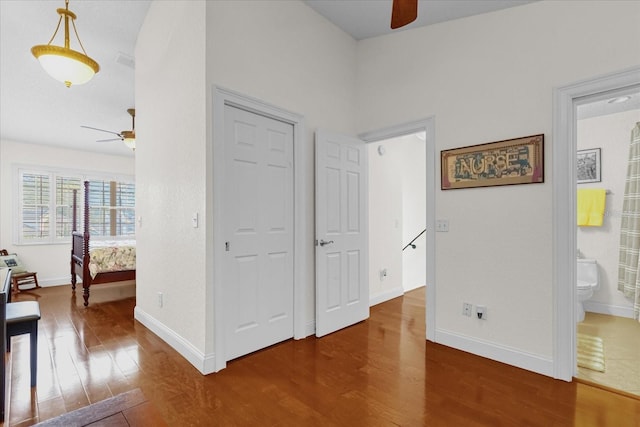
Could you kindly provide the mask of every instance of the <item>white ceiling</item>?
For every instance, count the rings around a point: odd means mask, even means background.
[[[100,139],[108,139],[114,135],[79,127],[84,125],[117,132],[131,129],[131,118],[125,110],[135,106],[134,93],[134,49],[138,33],[152,0],[71,0],[68,8],[77,14],[76,24],[79,36],[88,54],[100,64],[101,70],[91,81],[84,85],[67,88],[47,75],[30,52],[31,46],[48,43],[59,19],[55,9],[64,7],[64,0],[0,0],[0,139],[44,144],[132,157],[132,152],[120,142],[95,142]],[[304,0],[308,5],[357,39],[389,34],[391,0]],[[418,20],[399,31],[528,3],[521,0],[420,0]],[[72,48],[78,50],[75,39],[72,33]],[[54,44],[62,44],[60,31]],[[640,95],[635,97],[640,103]]]
[[[390,23],[392,4],[392,0],[303,0],[311,7],[324,16],[331,22],[351,35],[357,40],[368,38],[451,20],[490,12],[515,6],[527,4],[537,0],[419,0],[418,7],[418,18],[407,26],[394,30],[390,30]]]
[[[79,127],[85,125],[117,132],[131,129],[131,118],[126,110],[134,106],[134,69],[128,61],[133,59],[137,35],[150,4],[150,0],[70,0],[69,9],[77,15],[76,26],[81,41],[88,55],[98,62],[101,69],[92,80],[84,85],[67,88],[46,74],[30,51],[31,46],[48,43],[55,30],[58,20],[57,8],[64,8],[64,0],[24,1],[0,0],[0,138],[10,140],[52,145],[129,156],[134,154],[119,141],[97,143],[97,139],[107,139],[115,135]],[[63,44],[64,31],[61,27],[53,44]],[[71,28],[71,48],[81,51]]]

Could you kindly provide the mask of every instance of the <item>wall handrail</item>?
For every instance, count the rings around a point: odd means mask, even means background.
[[[426,232],[426,228],[420,232],[414,239],[403,248],[403,251],[409,247],[411,247],[416,250],[416,246],[417,245],[413,244],[420,236]]]

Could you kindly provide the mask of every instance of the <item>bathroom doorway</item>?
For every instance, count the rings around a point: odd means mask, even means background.
[[[575,120],[578,173],[576,184],[578,207],[582,205],[580,197],[587,191],[605,191],[602,224],[594,226],[579,220],[576,235],[577,254],[579,258],[595,260],[598,274],[597,284],[594,290],[585,294],[584,289],[577,294],[585,312],[584,320],[578,322],[576,329],[577,378],[640,396],[640,323],[633,319],[633,303],[617,289],[620,228],[631,130],[640,119],[640,88],[630,88],[595,95],[577,104]],[[581,170],[582,165],[590,171]],[[582,218],[578,209],[578,218]]]
[[[570,381],[577,375],[576,340],[576,296],[577,290],[576,267],[577,242],[576,205],[576,164],[576,106],[594,101],[612,98],[620,92],[635,88],[640,89],[640,68],[635,67],[572,83],[554,89],[553,96],[554,103],[553,114],[553,144],[551,148],[553,180],[553,205],[552,209],[553,229],[552,247],[554,256],[553,287],[555,309],[553,343],[553,374],[555,378]]]

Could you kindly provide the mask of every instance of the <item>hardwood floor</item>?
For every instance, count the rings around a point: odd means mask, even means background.
[[[19,294],[14,300],[38,299],[42,311],[38,351],[39,367],[37,388],[29,389],[28,339],[15,336],[10,357],[10,388],[8,421],[11,426],[28,426],[138,387],[169,426],[466,426],[591,426],[640,427],[640,400],[583,384],[563,382],[425,341],[423,288],[373,307],[369,320],[319,339],[290,340],[228,363],[228,367],[219,373],[203,376],[175,351],[133,319],[134,298],[111,302],[92,302],[87,309],[71,298],[69,287],[55,287]]]

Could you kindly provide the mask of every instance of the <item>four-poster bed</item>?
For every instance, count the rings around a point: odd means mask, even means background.
[[[90,242],[89,182],[84,181],[84,192],[83,231],[77,231],[77,190],[74,190],[73,201],[73,218],[71,260],[71,282],[74,293],[76,288],[77,276],[81,276],[83,289],[84,306],[88,306],[91,285],[131,280],[135,280],[136,276],[135,263],[135,243],[131,241],[99,241],[95,244]]]

